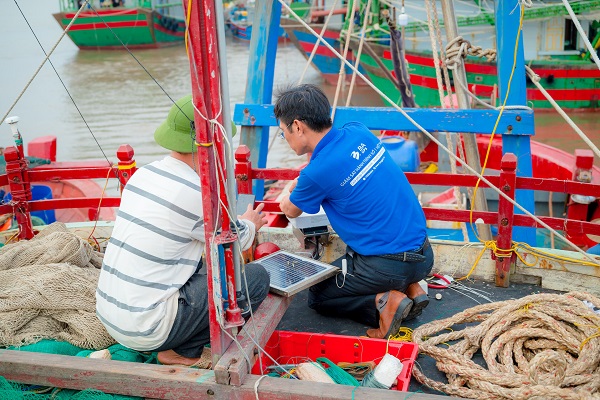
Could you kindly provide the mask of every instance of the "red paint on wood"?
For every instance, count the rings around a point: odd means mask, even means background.
[[[108,29],[109,28],[127,28],[144,27],[148,26],[147,20],[137,20],[135,21],[128,21],[106,22],[83,23],[77,24],[73,24],[70,29],[70,31],[75,31],[96,30],[104,28]]]
[[[510,250],[512,246],[512,231],[513,227],[514,205],[502,196],[499,196],[498,215],[498,230],[497,245],[499,252],[496,256],[496,285],[502,287],[508,287],[510,280],[510,269],[514,264],[516,260],[515,253]],[[502,167],[500,175],[499,189],[510,198],[514,200],[516,183],[516,177],[517,159],[515,155],[511,153],[506,153],[502,160]]]

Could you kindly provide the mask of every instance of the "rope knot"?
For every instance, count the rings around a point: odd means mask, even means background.
[[[481,58],[485,58],[490,62],[496,61],[496,49],[484,49],[479,46],[473,45],[467,40],[465,40],[462,36],[458,36],[448,43],[446,47],[446,58],[445,63],[448,69],[455,69],[459,64],[463,62],[463,59],[470,55]]]
[[[525,66],[526,72],[529,77],[532,81],[532,82],[536,83],[540,82],[541,79],[539,75],[534,72],[529,66]]]
[[[537,385],[551,386],[555,386],[559,387],[564,380],[567,368],[567,361],[563,355],[553,350],[547,349],[534,356],[529,365],[529,376],[532,382]]]
[[[470,46],[470,42],[466,40],[461,36],[457,36],[451,41],[446,45],[446,56],[445,63],[448,69],[454,70],[457,66],[461,64],[463,60],[468,54],[468,49]]]

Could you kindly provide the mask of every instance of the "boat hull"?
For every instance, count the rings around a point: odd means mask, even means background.
[[[600,105],[600,70],[592,63],[584,61],[564,60],[559,63],[555,61],[538,61],[526,62],[541,78],[541,84],[561,107],[567,109],[598,109]],[[431,53],[406,51],[405,57],[409,67],[410,78],[416,103],[421,107],[441,107],[433,59]],[[465,65],[469,89],[483,100],[498,104],[497,94],[497,69],[494,63],[469,58]],[[401,98],[399,90],[387,77],[375,59],[366,54],[361,57],[361,61],[371,81],[389,98],[399,103]],[[553,106],[529,80],[526,88],[528,105],[535,109],[549,109]],[[391,53],[388,46],[370,43],[379,59],[393,76],[394,74]],[[353,39],[350,46],[356,49],[359,43]]]
[[[230,20],[227,24],[228,27],[234,37],[241,40],[248,41],[251,39],[252,29],[252,25],[239,24]],[[286,41],[287,35],[281,26],[277,29],[279,30],[278,35],[278,42]]]
[[[117,9],[89,11],[82,12],[69,29],[68,34],[74,44],[83,50],[123,49],[124,45],[131,49],[158,48],[183,43],[185,30],[185,21],[164,15],[155,10],[143,8]],[[69,11],[52,14],[63,29],[67,27],[75,15],[74,11]]]
[[[338,57],[326,46],[320,41],[311,63],[320,73],[325,81],[329,84],[336,85],[339,77],[341,63]],[[282,18],[281,25],[290,40],[294,45],[305,57],[308,60],[318,39],[307,29],[298,22],[290,19]],[[333,29],[327,29],[323,35],[326,42],[339,52],[344,52],[340,47],[339,30]],[[346,65],[344,71],[347,80],[350,80],[353,72],[351,68]],[[347,58],[350,63],[355,63],[354,54],[350,49]],[[311,24],[312,28],[319,33],[322,28],[323,24]],[[358,69],[362,74],[366,74],[365,70],[360,64]],[[363,79],[357,78],[357,84],[364,85]]]

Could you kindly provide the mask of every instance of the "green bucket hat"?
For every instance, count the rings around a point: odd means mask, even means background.
[[[194,108],[191,94],[180,99],[172,106],[166,119],[156,130],[154,134],[155,141],[161,146],[167,149],[181,153],[190,153],[198,151],[195,142],[195,133],[192,128],[194,119]],[[236,128],[232,121],[232,135],[235,136],[236,132]]]

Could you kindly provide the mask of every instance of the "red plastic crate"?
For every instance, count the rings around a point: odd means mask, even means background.
[[[280,364],[295,364],[308,361],[314,361],[319,357],[325,357],[335,363],[344,362],[355,363],[373,361],[378,364],[386,353],[387,340],[329,334],[312,333],[304,332],[275,331],[265,346],[265,351]],[[403,369],[397,379],[398,384],[391,389],[402,391],[408,391],[413,366],[418,354],[418,347],[416,343],[406,342],[389,341],[388,352],[402,361]],[[262,374],[266,373],[266,367],[273,365],[273,361],[261,352],[263,370]],[[253,374],[261,374],[260,364],[257,360],[252,370]]]

